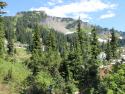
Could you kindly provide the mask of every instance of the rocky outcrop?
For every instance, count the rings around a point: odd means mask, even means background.
[[[87,26],[87,27],[91,27],[91,25],[86,22],[82,22],[81,26],[82,25]]]
[[[42,21],[38,24],[41,25],[51,25],[49,24],[53,22],[56,23],[60,23],[61,19],[62,18],[58,18],[50,16],[48,17],[47,17],[45,21]]]

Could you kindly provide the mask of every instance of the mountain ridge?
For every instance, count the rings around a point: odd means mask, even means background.
[[[27,21],[29,22],[34,21],[34,23],[36,23],[36,19],[40,20],[39,21],[39,25],[46,25],[50,27],[51,28],[53,28],[59,32],[60,32],[66,35],[67,34],[71,34],[77,31],[76,28],[77,28],[78,20],[76,20],[72,18],[68,18],[54,17],[47,15],[48,14],[44,11],[29,11],[25,12],[18,12],[14,17],[13,15],[13,19],[15,17],[17,17],[15,21],[15,25],[16,24],[16,20],[20,18],[23,19],[23,16],[24,18],[27,14],[30,19],[30,20]],[[96,30],[98,34],[99,38],[106,39],[107,39],[108,31],[110,34],[111,30],[112,29],[104,28],[103,28],[98,25],[97,27],[96,25]],[[81,21],[81,25],[82,31],[83,31],[89,34],[89,33],[93,33],[91,31],[94,26],[90,24],[87,22],[85,22]],[[123,32],[116,30],[115,30],[117,37],[121,38],[121,39],[125,38],[125,34]]]

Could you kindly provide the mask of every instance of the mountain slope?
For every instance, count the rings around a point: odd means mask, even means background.
[[[59,32],[60,32],[66,35],[67,34],[73,34],[71,33],[78,31],[76,30],[77,26],[78,20],[75,20],[71,18],[64,18],[58,17],[54,17],[47,15],[45,11],[30,11],[26,12],[19,12],[15,15],[17,16],[4,17],[5,20],[4,21],[5,26],[4,30],[7,30],[7,25],[9,18],[10,20],[10,22],[14,31],[14,33],[18,31],[16,30],[17,22],[18,21],[22,21],[24,28],[27,31],[25,32],[34,31],[34,27],[37,20],[39,21],[39,25],[46,26],[47,26],[48,29],[53,28]],[[108,32],[111,32],[111,29],[105,28],[99,27],[101,26],[96,26],[96,30],[98,34],[98,38],[100,38],[104,40],[107,39]],[[89,34],[92,33],[91,31],[94,26],[89,24],[89,23],[81,21],[82,32],[83,30],[84,32]],[[125,34],[116,30],[116,33],[117,37],[122,38],[120,39],[125,38]],[[24,22],[26,23],[23,23]]]

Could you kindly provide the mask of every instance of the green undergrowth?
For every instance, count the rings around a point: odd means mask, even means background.
[[[12,93],[16,93],[17,89],[18,91],[20,87],[21,87],[22,83],[26,78],[27,77],[31,74],[31,72],[25,65],[21,63],[15,62],[14,63],[5,61],[1,59],[0,62],[0,84],[3,85],[7,85],[7,89],[1,93],[4,94],[6,91],[8,94]]]
[[[21,48],[15,48],[16,50],[16,54],[20,56],[26,56],[27,55],[26,50],[27,49]]]
[[[23,63],[13,62],[8,62],[2,59],[0,59],[0,87],[1,85],[0,90],[0,94],[44,94],[49,93],[49,85],[55,85],[53,84],[57,85],[56,84],[53,78],[48,71],[42,71],[42,69],[38,72],[37,76],[33,76],[31,71],[32,70],[28,69],[27,65],[25,65],[25,59]],[[1,86],[6,86],[6,88],[3,92]],[[29,60],[28,62],[30,62]]]

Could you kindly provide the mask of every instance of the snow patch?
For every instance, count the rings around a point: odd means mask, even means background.
[[[119,39],[123,39],[123,37],[119,37]]]
[[[73,32],[67,32],[64,34],[71,34],[75,32]]]
[[[98,41],[103,42],[107,42],[107,40],[104,40],[100,38],[98,38]]]

